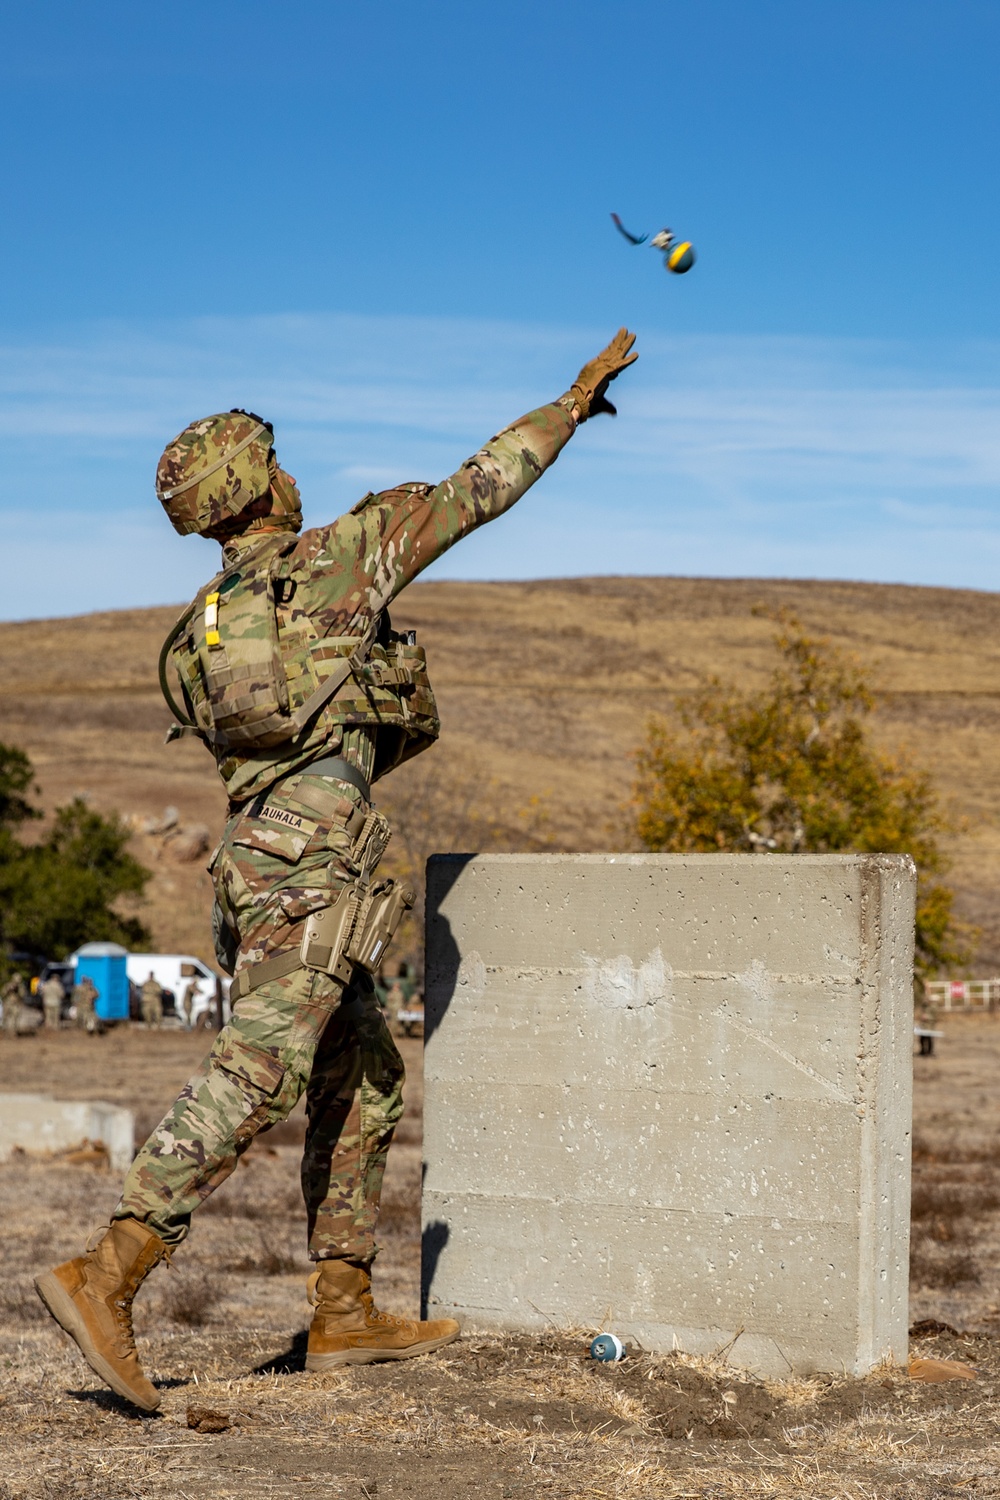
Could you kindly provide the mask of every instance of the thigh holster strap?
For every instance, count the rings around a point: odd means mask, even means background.
[[[272,981],[286,976],[302,966],[302,962],[299,948],[293,948],[260,963],[249,965],[242,969],[232,982],[229,997],[231,1006],[253,990]]]
[[[382,961],[389,943],[405,913],[413,907],[416,895],[411,888],[389,879],[367,888],[357,883],[346,886],[331,905],[313,913],[307,918],[300,946],[242,969],[231,985],[230,1002],[234,1004],[253,990],[302,968],[327,974],[345,988],[350,982],[356,965],[373,973]]]

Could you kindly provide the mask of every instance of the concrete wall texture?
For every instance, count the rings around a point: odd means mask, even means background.
[[[455,1314],[484,1329],[607,1328],[651,1351],[727,1352],[730,1363],[772,1376],[821,1371],[864,1373],[884,1358],[906,1361],[912,1024],[911,986],[915,873],[908,856],[648,855],[435,856],[428,865],[425,1095],[424,1294],[430,1315]]]
[[[5,1093],[0,1095],[0,1161],[7,1160],[17,1148],[31,1154],[46,1154],[81,1145],[85,1140],[102,1142],[107,1147],[112,1170],[125,1173],[130,1166],[134,1155],[134,1119],[130,1110],[99,1101],[58,1101],[44,1095]]]

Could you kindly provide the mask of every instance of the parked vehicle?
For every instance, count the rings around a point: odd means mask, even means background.
[[[136,993],[151,972],[164,990],[171,993],[176,1013],[183,1019],[183,996],[190,980],[194,979],[199,987],[194,999],[192,1019],[194,1025],[204,1024],[203,1019],[214,1021],[216,1013],[216,974],[201,960],[191,955],[152,953],[129,953],[125,962],[128,978]],[[228,1019],[228,996],[231,980],[223,977],[223,1020]]]

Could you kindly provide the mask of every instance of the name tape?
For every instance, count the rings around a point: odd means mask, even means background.
[[[265,805],[256,815],[262,819],[278,823],[298,831],[307,831],[311,833],[317,825],[288,810]]]

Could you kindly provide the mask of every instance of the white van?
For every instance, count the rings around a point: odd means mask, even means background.
[[[194,997],[192,1023],[196,1025],[206,1011],[215,1019],[216,974],[201,960],[191,955],[152,953],[128,953],[126,961],[127,978],[140,987],[148,978],[151,972],[162,987],[173,992],[177,1015],[184,1020],[182,1001],[185,989],[191,978],[198,984],[198,990]],[[228,996],[231,980],[227,977],[222,977],[224,1019],[229,1020]]]

